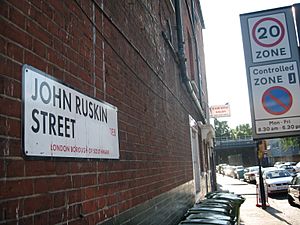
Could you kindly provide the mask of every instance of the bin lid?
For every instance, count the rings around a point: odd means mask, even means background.
[[[212,192],[208,192],[205,196],[206,198],[210,198],[214,196],[215,194],[220,193],[231,193],[228,191],[216,191]]]
[[[228,215],[230,213],[229,210],[222,208],[210,207],[206,207],[202,206],[204,207],[194,207],[188,210],[188,213],[195,213],[203,211],[207,211],[216,212],[223,213]]]
[[[226,205],[232,207],[230,208],[234,208],[237,204],[234,204],[232,200],[224,199],[220,199],[214,198],[212,199],[206,199],[196,204],[195,205],[195,206],[199,204],[210,204],[214,203],[214,204],[218,203]]]
[[[237,204],[242,204],[245,200],[245,198],[244,197],[232,194],[220,193],[221,194],[217,194],[213,196],[213,199],[223,199],[232,201],[232,203]]]
[[[220,208],[224,208],[228,210],[232,210],[233,208],[233,206],[231,205],[226,204],[222,203],[214,202],[203,202],[203,203],[195,205],[194,207],[196,208],[199,207],[213,207]]]
[[[205,199],[198,203],[196,204],[199,204],[209,202],[213,202],[222,203],[230,205],[232,205],[232,201],[229,199],[224,199],[212,198],[210,199]]]
[[[233,221],[231,217],[224,214],[222,214],[214,212],[201,212],[197,214],[192,214],[187,217],[186,220],[197,219],[205,219],[203,218],[210,219],[218,219],[230,221]]]
[[[217,219],[195,219],[191,220],[185,220],[180,222],[180,224],[189,225],[193,225],[198,224],[202,225],[206,224],[207,225],[231,225],[231,223],[229,221]]]

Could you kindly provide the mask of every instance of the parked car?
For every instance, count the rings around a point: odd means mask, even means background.
[[[295,170],[296,173],[296,166],[297,162],[291,162],[293,161],[289,162],[286,162],[285,165],[289,165],[293,167]]]
[[[277,167],[283,164],[285,164],[285,162],[283,161],[277,161],[279,162],[275,162],[274,167]]]
[[[245,168],[244,173],[244,180],[247,182],[252,183],[256,183],[256,175],[258,174],[259,170],[259,166],[251,166],[253,167],[249,167]]]
[[[296,162],[287,162],[283,164],[294,166],[298,163]]]
[[[279,165],[278,168],[280,168],[284,169],[288,171],[292,174],[296,172],[295,168],[291,165],[287,164],[281,164],[283,165]]]
[[[244,167],[242,166],[235,166],[234,169],[234,178],[238,179],[242,179],[244,176]]]
[[[224,174],[224,167],[228,165],[226,164],[221,164],[217,165],[217,169],[216,167],[218,173],[225,175]]]
[[[300,207],[300,173],[299,173],[295,175],[292,180],[291,183],[288,188],[288,201],[291,206],[295,206]]]
[[[232,166],[229,166],[229,165],[225,167],[224,172],[226,176],[234,177],[234,168],[236,167]]]
[[[267,168],[269,169],[264,169],[263,174],[263,180],[267,187],[267,193],[270,194],[274,193],[287,192],[288,190],[289,185],[291,182],[293,178],[289,172],[287,170],[278,168]]]
[[[294,167],[294,168],[297,173],[300,172],[300,162],[298,162]]]

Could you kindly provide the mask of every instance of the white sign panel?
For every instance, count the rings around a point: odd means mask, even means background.
[[[287,131],[300,131],[300,92],[298,66],[296,62],[289,62],[285,63],[271,64],[268,65],[251,67],[249,68],[250,80],[252,91],[252,100],[258,104],[253,104],[255,117],[256,129],[257,134],[264,133],[273,133]]]
[[[117,120],[117,108],[107,103],[98,101],[62,84],[46,74],[28,65],[23,65],[23,96],[23,147],[26,156],[55,157],[98,158],[113,159],[119,159],[118,125]]]
[[[252,120],[253,136],[254,139],[260,139],[292,136],[300,134],[300,94],[299,71],[299,55],[292,6],[288,6],[279,8],[249,13],[240,15],[245,59]]]
[[[291,58],[291,54],[288,36],[285,15],[284,13],[280,13],[276,14],[264,16],[251,18],[248,19],[248,24],[249,26],[252,57],[254,63],[258,62],[262,62],[274,60],[286,59]]]
[[[230,108],[229,104],[225,104],[227,105],[215,105],[210,107],[210,113],[211,117],[215,118],[224,117],[230,117]]]

